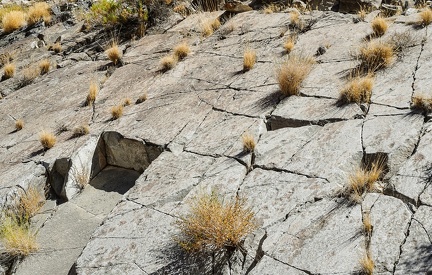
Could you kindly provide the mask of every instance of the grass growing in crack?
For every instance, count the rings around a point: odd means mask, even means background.
[[[41,144],[45,150],[52,148],[55,144],[56,143],[56,139],[55,135],[51,133],[46,131],[42,131],[39,135],[39,140]]]
[[[113,120],[115,120],[119,118],[123,115],[123,105],[117,105],[119,106],[115,106],[111,108],[111,115]]]
[[[362,259],[361,257],[360,263],[359,261],[361,268],[362,274],[368,275],[372,275],[375,267],[374,261],[371,258],[368,252]]]
[[[246,152],[252,152],[255,150],[256,144],[255,140],[254,139],[253,135],[250,135],[252,134],[245,132],[242,136],[243,150]]]
[[[363,198],[364,193],[369,192],[375,190],[375,185],[376,181],[380,179],[383,173],[384,169],[384,161],[378,160],[371,164],[369,169],[363,167],[363,168],[358,169],[351,174],[349,176],[348,184],[347,184],[343,193],[347,197],[353,202],[357,203],[361,203]]]
[[[24,219],[26,221],[27,221],[36,214],[41,208],[42,207],[45,200],[44,196],[34,187],[31,186],[23,193],[19,200],[19,202],[16,208],[18,211],[18,215]]]
[[[2,19],[3,31],[6,33],[10,33],[26,25],[25,15],[24,11],[14,10],[5,14]]]
[[[123,101],[122,105],[125,107],[131,105],[132,102],[130,98],[125,98]]]
[[[420,12],[419,15],[420,18],[417,24],[423,27],[430,25],[432,22],[432,9],[430,8],[426,8]]]
[[[207,37],[213,34],[213,32],[217,30],[221,25],[221,24],[218,18],[202,18],[200,21],[199,25],[200,29],[201,32],[204,37]]]
[[[16,131],[19,131],[23,129],[24,125],[24,121],[21,119],[17,119],[15,122],[15,127]]]
[[[136,104],[139,104],[147,100],[148,96],[147,92],[145,92],[136,100]]]
[[[30,232],[29,225],[21,223],[16,217],[10,216],[6,216],[3,220],[0,226],[0,234],[1,240],[6,250],[7,254],[14,256],[26,256],[33,252],[37,251],[38,246],[35,235]]]
[[[283,94],[287,96],[294,95],[298,95],[302,83],[312,69],[312,67],[315,62],[313,58],[296,55],[290,55],[279,67],[276,72],[280,90]]]
[[[362,21],[365,21],[365,19],[367,15],[369,12],[366,8],[362,7],[360,7],[360,9],[357,14],[358,18]]]
[[[57,42],[50,47],[55,53],[60,53],[62,51],[62,47],[60,42]]]
[[[370,215],[370,213],[364,213],[363,216],[363,231],[365,235],[370,236],[372,232],[372,225]]]
[[[239,247],[242,240],[256,228],[255,214],[250,208],[246,206],[246,199],[237,197],[227,201],[220,199],[216,193],[212,192],[211,194],[203,194],[193,198],[190,202],[190,211],[186,216],[182,216],[176,223],[182,233],[176,239],[180,246],[188,252],[214,252],[226,250],[233,250]]]
[[[370,41],[360,48],[360,51],[357,57],[358,57],[361,62],[360,68],[364,72],[373,72],[379,69],[385,68],[392,64],[394,57],[394,48],[390,43],[381,41]]]
[[[90,128],[88,124],[85,124],[77,126],[73,129],[73,137],[78,137],[83,136],[89,134],[90,130]]]
[[[42,75],[48,73],[50,68],[51,64],[49,60],[50,59],[42,59],[44,60],[40,61],[39,66],[40,74]]]
[[[377,17],[372,20],[371,25],[373,32],[375,36],[380,36],[384,35],[388,28],[388,24],[386,20],[382,17]]]
[[[418,96],[413,96],[412,101],[410,108],[414,110],[418,110],[428,113],[432,112],[432,99],[431,97],[427,97],[423,95],[416,95]]]
[[[190,52],[190,48],[186,41],[182,43],[178,45],[174,48],[174,55],[178,58],[176,59],[181,60],[185,58]]]
[[[86,100],[86,105],[88,106],[92,106],[94,103],[96,99],[99,89],[99,87],[97,83],[93,81],[92,80],[89,87],[89,91]]]
[[[20,83],[22,87],[30,84],[40,75],[40,71],[39,66],[35,65],[33,65],[26,67],[23,71],[22,76],[21,83]]]
[[[244,52],[243,65],[243,71],[248,71],[252,69],[256,62],[257,57],[256,55],[256,51],[252,49],[247,48]]]
[[[106,50],[106,54],[109,60],[111,60],[116,66],[119,61],[120,61],[122,57],[122,53],[118,46],[117,42],[113,41],[115,42],[112,42],[110,47]]]
[[[164,73],[165,72],[173,68],[174,68],[178,61],[175,55],[170,55],[163,57],[160,62],[161,69]]]
[[[371,95],[374,82],[373,76],[369,74],[369,75],[362,77],[355,77],[350,80],[341,91],[340,94],[339,101],[342,103],[369,103]]]
[[[284,41],[286,42],[284,42],[283,47],[285,51],[287,54],[292,53],[290,52],[294,49],[295,43],[295,39],[296,41],[295,37],[291,36],[289,37],[288,38],[288,39]]]
[[[4,69],[3,77],[4,79],[8,79],[13,77],[15,73],[16,67],[14,63],[6,63],[4,66],[3,71]]]

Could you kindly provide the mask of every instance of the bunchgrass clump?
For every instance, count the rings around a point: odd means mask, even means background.
[[[256,228],[255,213],[246,204],[246,199],[237,197],[230,200],[223,201],[214,191],[210,194],[203,194],[193,198],[190,202],[190,210],[188,214],[181,217],[176,223],[181,232],[177,239],[179,245],[188,252],[217,252],[229,250],[234,250],[239,247],[242,240]]]
[[[394,59],[394,51],[393,47],[390,43],[386,43],[381,41],[371,41],[362,47],[361,47],[359,52],[358,57],[361,62],[361,69],[366,72],[373,72],[379,69],[388,67],[392,63]]]
[[[368,212],[363,214],[363,231],[365,235],[370,236],[371,236],[372,230],[372,225],[370,216],[370,212],[369,214]]]
[[[248,71],[252,69],[256,62],[257,57],[256,52],[255,50],[247,48],[244,52],[243,65],[243,71]]]
[[[27,21],[28,25],[33,25],[39,21],[39,20],[43,20],[46,24],[50,22],[51,21],[50,6],[45,2],[36,2],[34,5],[29,8],[27,15]]]
[[[276,72],[280,90],[283,94],[287,96],[294,95],[298,95],[300,90],[301,85],[304,79],[305,79],[312,69],[312,67],[315,62],[313,58],[297,55],[290,55],[279,67]]]
[[[218,18],[203,18],[205,19],[201,19],[199,27],[201,32],[204,37],[207,37],[213,34],[213,32],[217,30],[221,25],[221,24]]]
[[[51,133],[46,131],[42,131],[39,135],[39,140],[44,149],[47,150],[51,148],[55,145],[56,141],[56,139],[55,135]]]
[[[362,274],[368,275],[372,275],[375,267],[375,265],[368,252],[360,261],[360,263]]]
[[[374,80],[372,75],[367,75],[363,77],[358,76],[351,79],[340,92],[340,96],[339,100],[343,103],[369,103],[371,97]]]
[[[372,20],[371,25],[373,32],[375,36],[380,36],[384,35],[388,28],[388,24],[386,20],[382,17],[377,17]]]
[[[42,207],[45,201],[45,197],[37,190],[37,188],[30,186],[27,190],[23,192],[16,207],[18,216],[24,221],[28,221],[31,217],[35,216]]]
[[[51,48],[55,53],[60,53],[62,51],[62,47],[60,42],[57,42],[53,44]]]
[[[35,65],[31,65],[23,69],[22,73],[21,86],[25,86],[31,84],[40,74],[40,70],[39,66]]]
[[[419,18],[418,25],[419,25],[424,27],[430,25],[432,22],[432,9],[427,7],[419,13],[420,20]]]
[[[294,49],[295,43],[295,38],[293,36],[289,36],[285,41],[283,45],[283,47],[284,49],[287,54],[292,53],[290,52]]]
[[[2,19],[3,31],[6,33],[10,33],[26,25],[25,14],[23,11],[15,10],[13,10],[4,15]]]
[[[26,223],[22,223],[17,217],[11,216],[6,215],[2,221],[0,227],[0,234],[1,240],[4,246],[7,253],[12,256],[26,256],[33,252],[37,251],[38,246],[35,235],[30,232],[29,225]]]
[[[181,60],[183,59],[190,53],[190,49],[189,45],[185,42],[182,43],[178,45],[174,48],[174,55],[178,58],[176,59]]]
[[[15,122],[15,127],[16,131],[19,131],[23,129],[24,125],[24,121],[21,119],[17,119]]]
[[[119,106],[115,106],[111,108],[111,112],[112,120],[115,120],[119,118],[123,115],[123,105],[117,105]]]
[[[344,193],[352,202],[361,203],[364,193],[374,191],[376,188],[375,184],[377,180],[378,180],[382,177],[384,169],[384,163],[381,159],[372,163],[369,168],[362,168],[358,169],[351,174],[350,175]]]
[[[165,72],[174,68],[178,61],[176,56],[174,55],[170,55],[163,57],[160,62],[161,69],[164,73]]]
[[[424,95],[416,95],[418,96],[413,96],[412,100],[411,109],[423,111],[423,112],[428,113],[432,112],[432,97],[427,97]]]
[[[132,102],[130,98],[126,98],[123,100],[123,104],[121,104],[125,107],[131,105]]]
[[[93,81],[90,83],[89,90],[86,100],[86,105],[88,106],[92,106],[94,103],[96,99],[99,89],[99,87],[97,83]]]
[[[139,104],[147,100],[148,96],[147,92],[145,92],[136,100],[136,104]]]
[[[42,75],[48,73],[50,68],[51,64],[49,59],[42,59],[44,60],[40,61],[39,66],[40,74]]]
[[[4,79],[8,79],[13,77],[15,73],[16,67],[14,63],[7,63],[4,65],[3,72],[4,70],[3,77]]]
[[[106,50],[106,52],[108,59],[112,61],[114,64],[115,66],[121,60],[122,54],[122,53],[118,46],[116,42],[112,42],[111,46]]]
[[[90,128],[88,124],[81,124],[83,125],[76,126],[73,130],[73,137],[78,137],[83,136],[89,134],[90,130]]]
[[[362,21],[365,21],[366,15],[368,14],[368,10],[363,7],[360,7],[360,9],[357,14],[358,18]]]
[[[254,137],[249,133],[245,132],[242,136],[243,150],[246,152],[252,152],[255,150],[256,144]]]

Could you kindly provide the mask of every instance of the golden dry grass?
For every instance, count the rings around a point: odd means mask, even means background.
[[[131,105],[131,99],[130,98],[126,98],[123,100],[123,104],[121,105],[125,106],[123,107]]]
[[[111,108],[111,115],[113,120],[115,120],[119,118],[123,115],[123,105],[117,105],[119,106],[115,106]]]
[[[50,69],[51,64],[49,59],[43,59],[43,60],[39,62],[40,75],[41,73],[42,75],[48,73]]]
[[[161,70],[165,72],[166,71],[170,70],[170,69],[174,68],[178,61],[176,56],[174,55],[170,55],[163,57],[160,62]]]
[[[243,239],[256,228],[255,213],[246,204],[246,199],[237,197],[228,201],[224,201],[217,196],[213,191],[211,194],[203,194],[193,198],[190,202],[190,209],[189,214],[183,216],[177,221],[177,225],[181,232],[177,240],[180,246],[189,252],[221,251],[225,249],[234,249],[238,247]]]
[[[345,194],[349,197],[351,201],[358,203],[362,201],[363,194],[375,190],[375,182],[382,176],[384,169],[384,164],[382,160],[378,160],[371,164],[371,166],[369,169],[363,168],[358,169],[353,173],[349,177],[348,183],[346,187]]]
[[[31,65],[23,69],[21,83],[22,81],[21,85],[23,86],[27,85],[31,83],[40,75],[40,71],[39,66],[35,65]]]
[[[218,18],[213,18],[215,19],[209,18],[204,18],[200,20],[199,28],[200,27],[201,34],[205,37],[207,37],[213,34],[213,32],[219,28],[221,24]]]
[[[90,130],[90,128],[88,124],[85,124],[77,126],[73,129],[73,136],[76,137],[83,136],[89,134]]]
[[[136,104],[139,104],[147,100],[148,96],[147,92],[145,92],[137,99]]]
[[[23,129],[24,125],[24,121],[21,119],[17,119],[15,122],[15,127],[16,131],[19,131]]]
[[[56,139],[55,135],[51,133],[46,131],[42,131],[39,135],[39,140],[41,144],[45,150],[52,148],[55,144],[56,143]]]
[[[250,134],[246,132],[242,136],[243,150],[246,152],[252,152],[255,150],[256,144],[255,140],[254,139],[253,135]]]
[[[183,16],[185,17],[190,14],[188,10],[184,4],[178,4],[180,5],[176,5],[173,9],[174,12],[178,13]]]
[[[358,18],[362,21],[364,21],[368,12],[365,8],[361,7],[357,14]]]
[[[8,79],[13,77],[15,73],[16,67],[14,63],[8,63],[6,64],[5,64],[3,69],[4,73],[3,75],[5,79]]]
[[[90,84],[89,89],[89,91],[86,100],[86,105],[88,106],[92,106],[96,99],[99,89],[99,87],[97,83],[92,81]]]
[[[178,60],[181,60],[185,58],[190,52],[190,48],[187,42],[184,42],[178,45],[174,48],[174,55],[176,56]]]
[[[292,53],[290,52],[294,49],[295,43],[295,38],[291,36],[286,40],[285,41],[283,45],[283,47],[285,51],[287,54]]]
[[[29,8],[27,15],[27,22],[30,26],[36,23],[40,20],[42,19],[46,24],[50,22],[51,21],[50,6],[45,2],[36,2],[34,5]]]
[[[369,103],[372,92],[372,89],[374,84],[374,80],[372,75],[368,75],[363,77],[355,77],[350,80],[340,92],[340,101],[344,103]]]
[[[382,17],[377,17],[372,20],[371,25],[374,35],[379,36],[380,36],[384,35],[388,28],[388,24],[386,20]]]
[[[6,33],[10,33],[26,25],[25,14],[23,11],[13,10],[3,16],[2,20],[3,30]]]
[[[287,96],[294,95],[298,95],[300,90],[301,84],[310,72],[314,63],[315,63],[314,59],[310,57],[301,56],[297,55],[290,55],[279,67],[276,72],[280,90],[283,94]]]
[[[300,24],[300,13],[293,11],[291,12],[290,13],[290,24],[294,26],[299,26]]]
[[[247,48],[244,52],[243,65],[243,71],[248,71],[252,69],[256,62],[257,57],[256,52],[255,50]]]
[[[62,51],[62,47],[60,42],[58,42],[53,45],[52,46],[52,50],[56,53],[60,53]]]
[[[45,201],[45,198],[35,187],[31,186],[21,195],[18,205],[16,207],[18,211],[18,215],[27,221],[32,217],[36,215],[43,205]]]
[[[115,65],[120,61],[122,57],[122,53],[119,48],[116,42],[112,42],[111,47],[106,50],[106,54],[109,60],[111,60],[114,64]]]
[[[375,267],[375,265],[373,261],[370,256],[371,255],[366,255],[360,260],[360,264],[363,274],[368,275],[372,275]]]
[[[427,97],[424,95],[416,95],[418,96],[413,96],[412,100],[411,109],[414,109],[423,111],[427,113],[428,113],[432,112],[432,99],[431,97]]]
[[[372,225],[370,215],[370,213],[364,213],[363,216],[363,231],[365,234],[370,236],[372,232]]]
[[[419,14],[420,20],[419,18],[418,24],[422,26],[427,26],[431,24],[432,22],[432,9],[430,8],[424,8]]]
[[[379,69],[387,67],[393,63],[394,57],[394,50],[391,44],[380,41],[371,41],[360,48],[360,53],[359,51],[358,57],[361,62],[361,66],[364,71],[371,72],[375,71]]]
[[[18,218],[6,216],[2,223],[0,227],[0,232],[1,240],[8,254],[14,256],[26,256],[33,252],[37,251],[38,246],[35,235],[31,233],[27,224],[23,224],[19,222]]]

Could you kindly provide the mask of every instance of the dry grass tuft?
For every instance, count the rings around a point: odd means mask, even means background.
[[[30,186],[24,193],[20,198],[19,203],[16,207],[18,211],[18,215],[24,219],[26,221],[28,221],[31,217],[35,216],[42,207],[45,201],[45,197],[34,187]]]
[[[362,274],[368,275],[372,275],[375,267],[374,263],[370,256],[370,255],[366,254],[360,261],[361,268],[362,270]]]
[[[363,231],[366,235],[370,236],[372,232],[372,226],[371,222],[370,213],[369,214],[368,212],[363,214]]]
[[[413,96],[412,100],[411,109],[418,110],[428,113],[432,112],[432,99],[431,97],[427,97],[423,95],[419,95],[417,96]]]
[[[256,146],[256,143],[254,139],[253,135],[250,134],[246,132],[242,136],[243,150],[246,152],[253,152]]]
[[[3,69],[4,71],[3,77],[4,79],[8,79],[13,77],[15,73],[16,67],[14,63],[8,63],[6,64],[5,64]]]
[[[112,42],[111,46],[106,51],[107,56],[114,64],[115,66],[121,60],[122,54],[122,53],[119,48],[116,42]]]
[[[62,51],[62,47],[60,42],[55,43],[52,47],[51,47],[54,52],[56,53],[60,53]]]
[[[280,91],[287,96],[294,95],[298,95],[300,88],[301,84],[310,72],[312,69],[312,67],[315,62],[313,58],[295,55],[290,55],[286,60],[277,70],[277,80],[279,84]]]
[[[394,59],[394,50],[391,44],[380,41],[372,41],[360,48],[360,53],[357,55],[361,62],[361,67],[364,71],[368,72],[372,72],[382,68],[388,67],[392,63]]]
[[[16,131],[19,131],[23,129],[24,125],[24,121],[21,119],[17,119],[15,122],[15,127]]]
[[[145,92],[136,100],[136,104],[139,104],[147,100],[148,96],[147,92]]]
[[[293,27],[294,26],[298,27],[300,24],[300,13],[298,12],[293,11],[291,12],[290,13],[290,23]]]
[[[341,90],[340,97],[340,102],[347,103],[369,103],[372,91],[374,80],[372,75],[368,75],[364,77],[356,77],[350,80],[345,87]]]
[[[165,72],[166,71],[170,70],[170,69],[174,68],[178,61],[176,56],[174,55],[170,55],[163,57],[160,62],[161,70]]]
[[[35,235],[31,233],[27,224],[21,224],[17,218],[13,217],[6,216],[2,222],[0,228],[0,232],[1,240],[8,254],[14,256],[26,256],[33,252],[37,251],[38,247]]]
[[[55,135],[51,133],[46,131],[42,131],[39,135],[39,140],[41,144],[45,150],[52,148],[55,144],[56,143],[56,139]]]
[[[47,25],[51,20],[50,7],[46,2],[36,2],[34,5],[29,8],[27,15],[27,22],[29,25],[33,25],[42,19]]]
[[[32,66],[29,66],[24,69],[23,70],[21,82],[21,86],[24,86],[30,84],[40,75],[40,71],[39,66],[35,65],[30,65]]]
[[[377,17],[372,20],[371,25],[374,35],[379,36],[380,36],[384,35],[388,28],[388,24],[386,20],[384,18],[380,17]]]
[[[296,41],[295,37],[290,36],[284,43],[283,46],[284,49],[287,54],[292,53],[290,52],[294,49],[295,43],[295,39]]]
[[[50,60],[46,59],[42,59],[44,60],[40,61],[39,66],[41,76],[42,75],[48,73],[51,65]]]
[[[187,252],[205,252],[209,251],[214,252],[226,250],[232,250],[238,248],[243,239],[256,228],[255,214],[250,208],[246,206],[246,199],[237,197],[228,201],[222,201],[214,191],[210,194],[206,194],[200,195],[192,199],[190,203],[190,211],[188,215],[182,217],[177,221],[177,225],[182,233],[177,240],[180,246],[184,248]]]
[[[123,105],[117,105],[119,106],[115,106],[111,108],[111,111],[112,119],[115,120],[119,118],[123,115]]]
[[[131,105],[131,99],[130,98],[126,98],[123,100],[123,104],[121,104],[125,107]]]
[[[213,32],[217,30],[220,26],[221,24],[218,18],[213,18],[215,19],[209,18],[205,18],[200,21],[200,28],[201,32],[204,37],[207,37],[213,34]]]
[[[90,84],[89,89],[89,91],[86,100],[86,105],[88,106],[92,106],[96,99],[99,89],[99,87],[97,83],[92,81]]]
[[[426,8],[419,13],[420,19],[418,22],[419,25],[424,27],[430,25],[432,22],[432,9],[430,8]]]
[[[73,129],[73,137],[77,137],[82,136],[89,134],[90,130],[90,128],[88,124],[85,124],[77,126]]]
[[[256,58],[257,58],[255,50],[247,48],[244,52],[243,69],[243,71],[247,71],[251,70],[256,62]]]
[[[375,190],[375,182],[382,176],[384,169],[384,161],[378,160],[371,164],[371,167],[368,169],[364,168],[358,169],[352,174],[349,177],[349,181],[346,187],[345,191],[345,195],[349,197],[352,202],[361,203],[362,199],[364,193],[369,192]]]
[[[358,18],[362,21],[365,21],[365,19],[368,13],[367,9],[366,9],[362,7],[361,7],[357,14]]]
[[[10,33],[26,25],[25,14],[23,11],[13,10],[3,16],[2,20],[3,30],[6,33]]]
[[[182,43],[178,45],[174,48],[174,55],[178,58],[176,59],[181,60],[185,58],[190,52],[190,48],[186,41]]]

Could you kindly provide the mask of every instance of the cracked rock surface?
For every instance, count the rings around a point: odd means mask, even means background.
[[[282,46],[293,30],[290,14],[286,12],[267,14],[250,10],[222,20],[223,25],[209,37],[199,35],[200,16],[219,17],[223,12],[192,15],[162,32],[120,45],[123,50],[122,66],[114,66],[95,45],[96,33],[80,34],[80,23],[68,28],[59,23],[43,29],[48,40],[54,40],[57,32],[64,36],[64,52],[58,55],[39,48],[29,53],[27,47],[34,37],[22,37],[0,50],[21,49],[19,70],[33,58],[50,57],[60,65],[21,88],[18,78],[0,82],[0,173],[0,205],[5,207],[13,203],[19,190],[27,190],[31,184],[55,193],[58,205],[34,218],[41,250],[16,263],[14,274],[134,274],[356,274],[361,270],[360,260],[368,253],[374,262],[376,274],[424,274],[432,269],[432,150],[432,128],[429,114],[410,110],[413,95],[431,96],[432,37],[430,27],[416,28],[405,23],[412,19],[402,15],[391,18],[388,32],[381,38],[384,42],[396,33],[410,33],[414,40],[393,61],[389,67],[375,73],[371,99],[368,103],[339,105],[338,100],[340,91],[359,62],[354,55],[372,32],[369,17],[363,22],[353,23],[354,15],[317,11],[300,16],[307,28],[298,34],[292,54],[314,55],[320,46],[326,48],[302,84],[298,96],[285,97],[280,93],[275,70],[287,58]],[[176,220],[188,212],[188,202],[198,194],[217,190],[221,197],[228,199],[238,195],[244,196],[256,214],[258,228],[245,238],[241,248],[229,255],[207,255],[192,257],[178,246]],[[386,170],[377,187],[364,195],[361,203],[350,203],[340,195],[352,176],[370,157],[385,156]],[[184,40],[191,46],[191,53],[171,70],[162,73],[159,62]],[[38,140],[38,134],[43,128],[56,134],[57,142],[53,148],[44,151]],[[243,53],[247,47],[257,51],[257,62],[249,72],[243,72]],[[84,105],[91,81],[96,81],[101,88],[92,107]],[[111,119],[110,108],[123,102],[128,97],[133,103],[124,107],[123,117]],[[241,136],[246,133],[252,135],[257,145],[253,153],[244,152]],[[72,128],[89,123],[90,135],[73,137]],[[84,188],[77,186],[77,171],[84,174],[90,183]],[[19,131],[14,130],[15,119],[24,119],[25,127]],[[364,232],[365,215],[370,215],[371,232]],[[146,92],[148,98],[138,105],[134,102]],[[86,48],[86,41],[91,41],[92,49]]]

